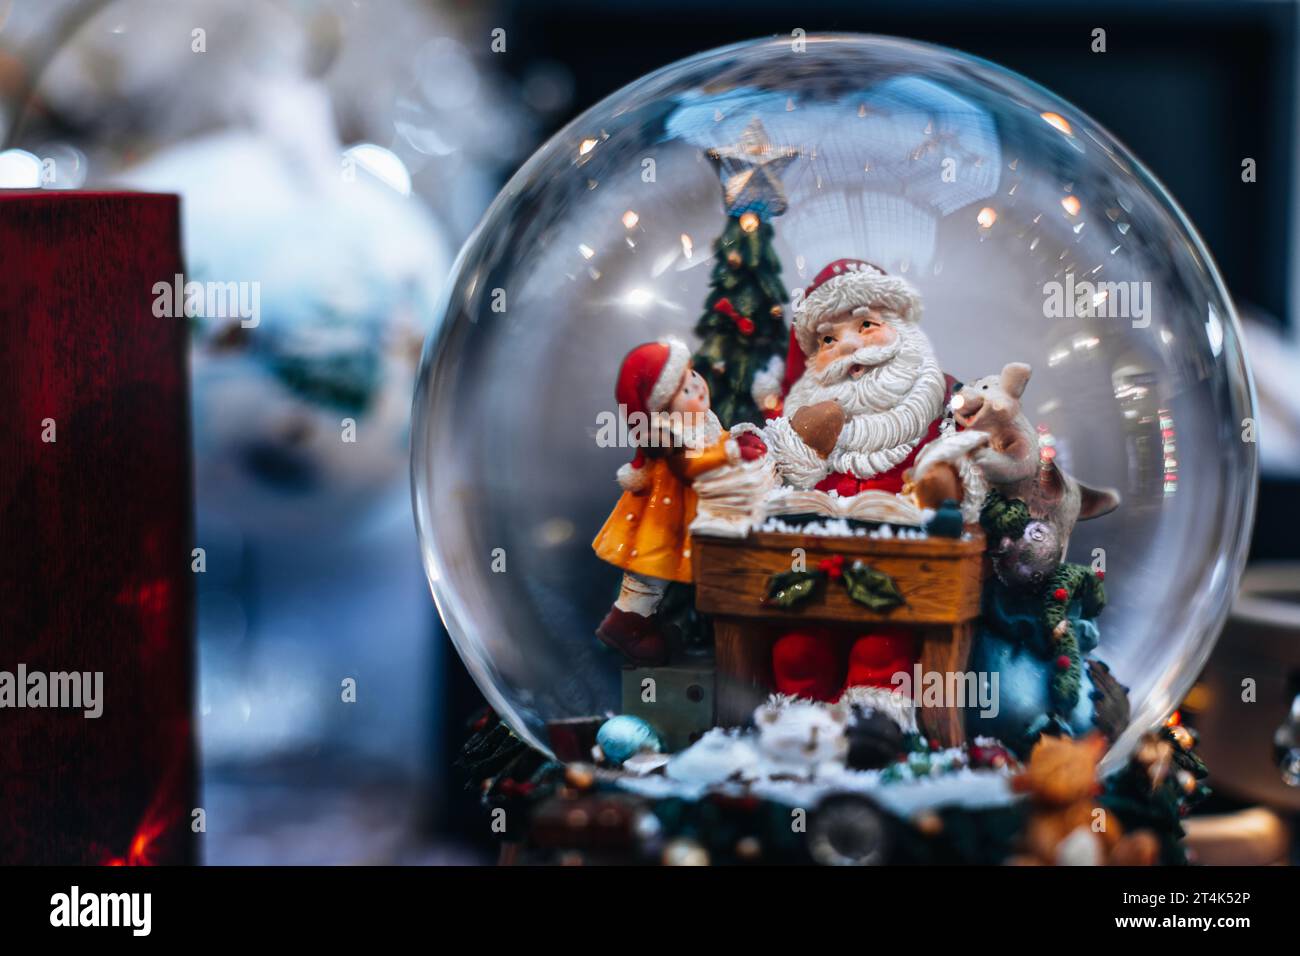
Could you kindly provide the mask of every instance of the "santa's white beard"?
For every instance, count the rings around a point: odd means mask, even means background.
[[[917,327],[906,321],[897,323],[898,339],[889,345],[861,349],[820,371],[810,367],[792,388],[785,401],[784,414],[789,419],[802,407],[832,400],[840,404],[848,416],[836,447],[826,460],[832,472],[848,471],[863,479],[889,470],[907,458],[942,411],[946,384],[927,337]],[[867,368],[858,379],[851,378],[849,372],[856,364]]]

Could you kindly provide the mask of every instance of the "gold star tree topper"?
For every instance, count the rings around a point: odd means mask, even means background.
[[[799,154],[798,148],[773,146],[760,120],[756,117],[745,128],[736,144],[708,149],[708,157],[716,163],[724,190],[724,199],[729,215],[737,216],[746,211],[754,211],[765,219],[780,215],[787,209],[787,201],[780,178],[781,173]]]

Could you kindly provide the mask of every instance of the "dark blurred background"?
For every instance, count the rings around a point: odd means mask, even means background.
[[[1018,71],[1085,110],[1127,144],[1169,189],[1208,243],[1245,321],[1261,399],[1264,479],[1253,553],[1255,560],[1300,560],[1300,397],[1294,296],[1300,265],[1297,243],[1297,6],[1289,2],[803,2],[438,2],[434,0],[261,0],[233,5],[211,2],[0,0],[0,186],[133,185],[182,193],[190,271],[230,276],[255,262],[271,294],[262,306],[301,333],[273,343],[271,354],[231,354],[229,328],[199,329],[194,352],[199,535],[214,570],[199,582],[200,708],[209,862],[463,862],[489,858],[488,833],[453,764],[468,719],[483,703],[438,625],[422,576],[409,511],[403,453],[414,359],[451,257],[506,177],[548,136],[599,99],[651,70],[712,47],[798,29],[889,34],[951,46]],[[362,396],[361,421],[390,437],[390,452],[361,474],[312,438],[337,411],[339,392]],[[338,674],[357,675],[361,693],[383,703],[345,718],[315,702],[330,696]],[[288,362],[320,386],[307,391],[282,375]],[[206,57],[188,56],[196,25],[205,29]],[[506,30],[506,52],[492,52],[492,30]],[[1255,160],[1258,181],[1243,182],[1242,162]],[[325,330],[336,351],[322,357],[316,345]],[[1091,51],[1098,28],[1105,30],[1105,53]],[[352,189],[337,189],[340,162]]]

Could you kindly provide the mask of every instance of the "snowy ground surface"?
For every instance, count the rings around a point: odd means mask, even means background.
[[[675,797],[696,801],[711,793],[735,796],[753,795],[792,806],[810,807],[833,795],[852,792],[868,795],[890,811],[902,817],[909,817],[926,810],[947,806],[960,806],[971,810],[1010,805],[1017,798],[1010,789],[1007,776],[998,771],[961,769],[936,777],[928,777],[906,782],[881,783],[879,771],[843,771],[818,777],[813,781],[771,780],[748,783],[703,784],[679,782],[661,775],[619,778],[617,785],[626,790],[652,799]]]
[[[919,775],[903,774],[904,779],[885,779],[886,770],[851,770],[834,761],[815,768],[795,768],[773,759],[761,750],[756,733],[715,728],[686,750],[673,757],[661,770],[643,775],[620,773],[613,780],[619,788],[653,799],[676,797],[695,801],[711,794],[760,797],[793,806],[812,807],[835,794],[856,793],[865,794],[893,813],[905,818],[936,807],[953,806],[975,809],[1005,806],[1018,799],[1009,787],[1010,773],[1001,770],[983,769],[973,770],[961,765],[965,757],[960,749],[933,752],[922,757],[926,765],[942,765],[946,768]]]

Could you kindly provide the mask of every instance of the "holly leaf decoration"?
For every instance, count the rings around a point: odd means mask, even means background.
[[[886,612],[905,603],[903,596],[891,576],[858,560],[844,570],[843,578],[846,589],[851,599],[878,613]]]
[[[767,596],[765,605],[788,608],[812,596],[820,582],[826,576],[820,571],[791,571],[772,575],[769,579]]]

